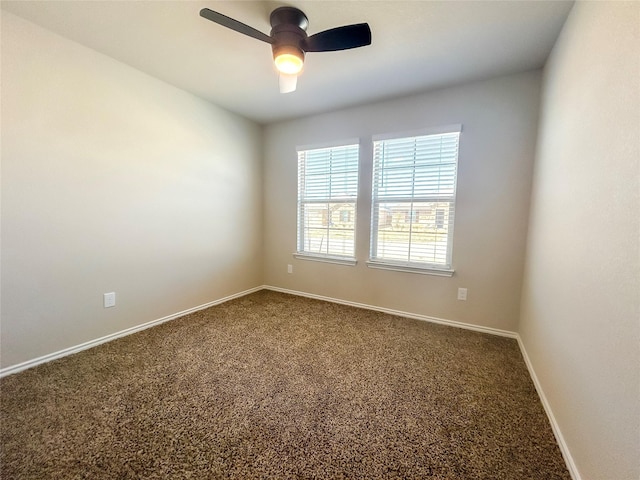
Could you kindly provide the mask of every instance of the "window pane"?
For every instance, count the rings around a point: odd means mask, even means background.
[[[327,230],[325,229],[313,228],[309,228],[305,230],[304,242],[305,240],[304,249],[305,252],[314,253],[325,253],[327,246],[326,240]]]
[[[385,230],[378,233],[377,257],[392,260],[406,260],[409,255],[410,236],[409,231],[395,230]]]
[[[354,240],[355,236],[353,230],[343,230],[331,229],[328,235],[327,254],[337,256],[348,256],[353,255],[354,249]]]
[[[332,213],[331,214],[331,226],[338,229],[355,230],[355,203],[342,203],[340,204],[331,204]]]
[[[307,204],[303,206],[304,224],[305,228],[320,228],[328,226],[328,209],[327,204]]]
[[[446,264],[448,250],[450,217],[452,213],[452,206],[447,202],[400,202],[378,204],[377,234],[376,241],[377,245],[376,259],[403,260],[412,263]]]
[[[303,251],[312,253],[321,254],[345,256],[353,255],[355,234],[354,230],[355,204],[311,204],[303,207],[304,215],[303,236],[304,240]],[[341,220],[348,217],[347,221]]]

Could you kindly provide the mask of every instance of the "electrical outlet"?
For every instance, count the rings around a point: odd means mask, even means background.
[[[287,272],[288,274],[292,274],[293,272],[293,266],[292,264],[288,264],[287,267]]]
[[[457,297],[458,300],[466,301],[467,299],[467,288],[458,288],[458,292]]]
[[[116,296],[115,292],[111,292],[109,293],[105,293],[104,296],[104,308],[108,308],[113,307],[116,305]]]

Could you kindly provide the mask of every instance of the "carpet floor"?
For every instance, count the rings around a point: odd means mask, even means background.
[[[515,340],[264,290],[58,360],[0,379],[1,449],[0,477],[4,479],[398,479],[571,479]]]

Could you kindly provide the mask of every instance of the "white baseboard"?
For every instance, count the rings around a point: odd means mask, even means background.
[[[206,308],[226,302],[230,300],[250,294],[263,289],[263,286],[259,286],[182,311],[123,330],[71,347],[8,367],[0,369],[0,378],[28,369],[47,362],[73,354],[96,346],[146,329]]]
[[[303,292],[266,285],[262,288],[269,290],[300,296],[361,308],[386,313],[393,315],[455,327],[495,335],[512,338],[517,338],[516,332],[471,324],[418,314],[355,302]]]
[[[548,418],[555,437],[570,474],[573,480],[581,480],[581,477],[554,415],[547,398],[538,379],[530,359],[527,353],[523,341],[518,333],[517,338],[518,344],[528,370],[540,399]]]

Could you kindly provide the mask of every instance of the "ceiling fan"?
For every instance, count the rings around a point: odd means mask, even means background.
[[[297,77],[302,71],[306,52],[320,52],[344,50],[365,46],[371,44],[371,32],[368,24],[364,23],[343,26],[330,29],[308,36],[306,32],[309,22],[305,14],[300,10],[294,7],[285,6],[277,8],[270,14],[271,33],[267,35],[256,29],[208,8],[203,8],[200,12],[200,16],[238,32],[262,41],[271,44],[275,65],[280,74],[279,83],[281,93],[289,93],[296,89]]]

